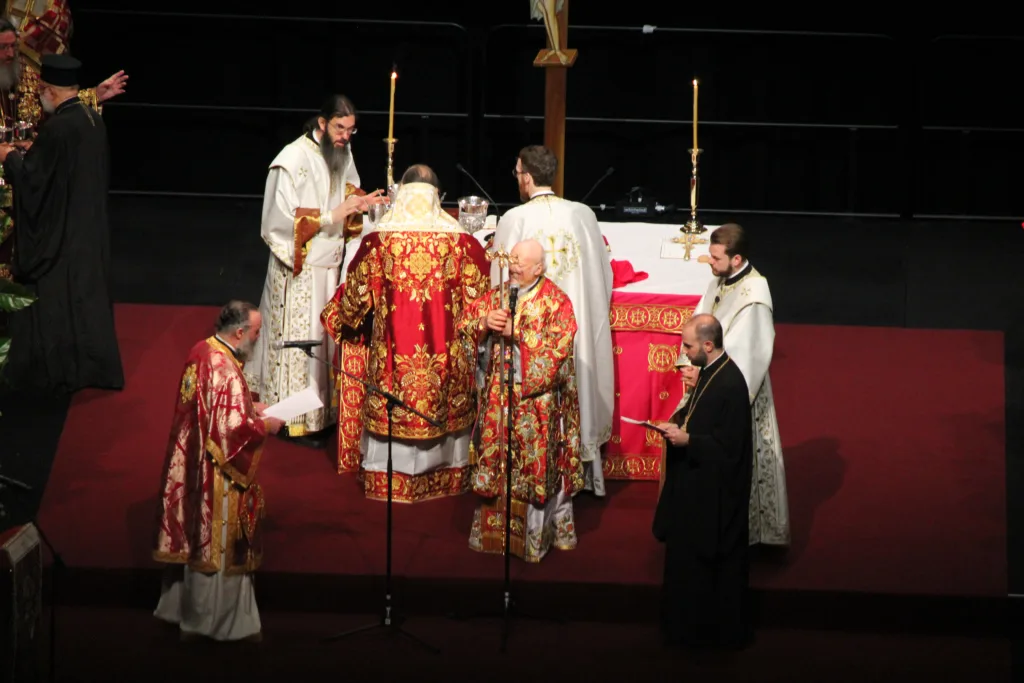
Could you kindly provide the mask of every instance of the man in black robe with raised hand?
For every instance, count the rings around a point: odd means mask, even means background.
[[[656,425],[666,432],[666,478],[657,506],[653,528],[656,537],[665,543],[665,560],[662,629],[667,645],[738,649],[750,644],[751,634],[747,604],[748,576],[748,509],[753,463],[752,428],[747,386],[743,374],[723,349],[723,331],[719,321],[709,314],[694,316],[682,329],[682,348],[692,363],[702,368],[691,400],[667,422]]]
[[[16,231],[12,269],[15,280],[29,287],[38,298],[30,307],[10,315],[11,352],[5,373],[16,389],[49,393],[71,393],[86,387],[121,390],[124,382],[109,290],[110,242],[107,203],[109,176],[109,156],[105,126],[101,116],[78,99],[80,62],[69,55],[44,55],[38,92],[44,110],[51,115],[41,126],[37,138],[24,155],[9,144],[0,144],[0,161],[13,188]]]

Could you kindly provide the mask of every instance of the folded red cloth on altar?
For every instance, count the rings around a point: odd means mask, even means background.
[[[611,265],[613,272],[613,289],[619,288],[631,283],[641,281],[648,278],[649,274],[643,271],[637,272],[629,261],[613,260],[612,258]]]

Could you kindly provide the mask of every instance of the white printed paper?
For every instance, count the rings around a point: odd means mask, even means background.
[[[279,402],[267,408],[263,413],[263,417],[274,417],[286,422],[300,416],[323,407],[323,403],[314,388],[310,387]]]
[[[620,420],[628,423],[640,425],[664,435],[667,432],[659,427],[648,421],[643,421],[630,418],[624,416],[620,416]]]

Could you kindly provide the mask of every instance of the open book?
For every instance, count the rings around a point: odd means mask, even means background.
[[[627,423],[640,425],[657,432],[663,436],[667,434],[666,431],[648,421],[642,421],[630,418],[624,416],[620,416],[620,420]]]

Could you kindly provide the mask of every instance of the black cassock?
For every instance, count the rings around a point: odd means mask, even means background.
[[[667,446],[665,482],[656,511],[653,529],[655,536],[666,545],[662,615],[662,630],[667,642],[691,646],[740,647],[748,644],[751,634],[747,601],[748,577],[748,513],[753,461],[752,421],[746,381],[738,368],[725,353],[701,372],[690,402],[670,420],[681,427],[688,410],[690,415],[686,430],[690,435],[688,447]]]
[[[15,388],[51,392],[73,392],[86,387],[122,389],[125,381],[116,337],[110,291],[110,240],[107,206],[109,159],[106,130],[101,116],[75,97],[61,104],[43,124],[34,143],[24,157],[13,151],[4,163],[6,178],[13,185],[15,238],[13,268],[14,279],[34,291],[39,300],[9,317],[11,348],[6,374]]]

